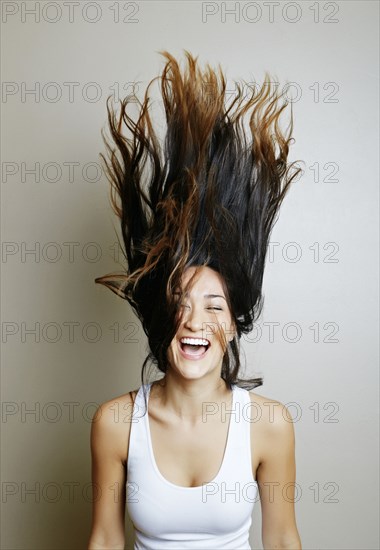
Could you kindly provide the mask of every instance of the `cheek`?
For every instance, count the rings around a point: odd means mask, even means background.
[[[176,349],[176,345],[177,345],[175,340],[173,340],[170,345],[167,351],[167,358],[169,362],[172,362],[174,355],[178,350]]]

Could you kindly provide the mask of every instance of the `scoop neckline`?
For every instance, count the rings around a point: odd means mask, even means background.
[[[178,490],[193,491],[203,489],[204,486],[210,484],[215,483],[223,472],[231,443],[232,420],[233,412],[230,415],[226,444],[221,464],[217,473],[211,481],[207,482],[200,486],[188,487],[175,484],[165,478],[159,470],[154,454],[149,421],[149,414],[148,410],[151,386],[151,382],[148,386],[147,401],[145,419],[149,451],[152,464],[155,471],[158,476],[165,484]],[[236,396],[235,385],[231,383],[232,399],[232,406],[231,411],[234,411]]]

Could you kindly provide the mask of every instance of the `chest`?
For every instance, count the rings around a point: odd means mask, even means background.
[[[230,450],[236,448],[236,439],[234,445],[227,447],[227,460],[219,482],[211,483],[218,473],[225,448],[227,436],[230,426],[225,423],[207,423],[197,426],[187,426],[183,422],[176,425],[169,425],[167,413],[164,420],[144,415],[143,421],[132,425],[132,451],[128,465],[128,477],[131,489],[126,500],[129,517],[134,525],[139,547],[144,548],[179,548],[186,542],[188,548],[249,548],[249,530],[252,518],[252,510],[257,497],[257,489],[253,483],[245,483],[249,476],[249,460],[243,461],[244,465],[238,472],[241,485],[236,481],[235,454]]]
[[[217,475],[223,463],[228,442],[230,423],[229,416],[227,421],[221,422],[209,420],[193,426],[182,423],[170,423],[160,419],[150,412],[148,421],[152,449],[156,466],[163,477],[168,481],[174,484],[185,487],[195,487],[212,481]],[[255,430],[252,424],[250,442],[253,478],[256,478],[256,472],[259,462],[259,450],[257,443],[252,445],[255,435]]]

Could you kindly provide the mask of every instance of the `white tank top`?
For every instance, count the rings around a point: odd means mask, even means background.
[[[228,437],[222,464],[217,475],[212,481],[196,487],[184,487],[171,483],[161,475],[154,458],[148,418],[148,414],[143,415],[145,407],[142,385],[138,391],[134,405],[131,427],[127,467],[127,509],[135,530],[135,539],[134,550],[178,550],[182,549],[201,550],[211,549],[218,550],[251,550],[249,544],[249,534],[254,504],[259,497],[257,483],[252,476],[250,433],[250,396],[247,390],[232,384],[232,409],[225,407],[225,418],[229,424]],[[151,384],[146,384],[148,403]]]

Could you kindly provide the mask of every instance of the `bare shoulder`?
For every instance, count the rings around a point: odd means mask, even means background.
[[[97,421],[103,418],[103,424],[107,425],[116,426],[120,424],[120,420],[131,420],[133,410],[133,406],[138,390],[133,390],[129,392],[113,398],[101,404],[98,408],[93,419]]]
[[[278,438],[293,438],[293,419],[287,407],[280,401],[250,391],[251,407],[250,420],[252,424],[256,424],[258,429],[267,437],[270,436]]]
[[[128,452],[128,445],[135,398],[138,390],[134,390],[106,401],[99,405],[92,419],[91,432],[91,446],[95,449],[107,449],[110,454],[117,455],[123,462],[127,460]]]

